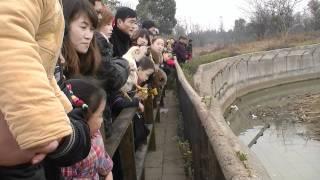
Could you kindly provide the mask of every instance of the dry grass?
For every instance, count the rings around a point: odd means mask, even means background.
[[[272,38],[259,41],[242,44],[238,45],[241,54],[259,51],[265,51],[277,49],[293,47],[297,46],[308,45],[318,43],[320,43],[320,33],[318,32],[312,32],[308,33],[300,34],[284,36],[280,36]]]
[[[306,32],[308,33],[304,33],[284,36],[278,36],[261,40],[251,42],[235,44],[231,44],[222,46],[223,45],[215,45],[211,44],[204,47],[195,47],[194,49],[194,53],[195,57],[217,52],[222,50],[227,51],[235,51],[234,53],[238,54],[242,54],[260,51],[265,51],[283,48],[293,47],[297,46],[314,44],[319,43],[320,43],[320,32]]]

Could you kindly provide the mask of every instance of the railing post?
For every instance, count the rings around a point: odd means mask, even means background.
[[[147,99],[144,101],[145,113],[144,111],[145,119],[147,124],[153,124],[154,122],[153,106],[153,98],[150,94]]]
[[[122,169],[124,180],[137,180],[136,170],[135,161],[134,139],[133,129],[133,125],[131,122],[119,146],[119,150],[121,162]]]
[[[209,169],[208,161],[210,161],[208,154],[208,139],[203,126],[201,125],[200,124],[201,130],[200,128],[200,133],[199,137],[200,141],[200,169],[202,177],[203,180],[209,180],[209,175],[210,173],[212,172],[209,172],[213,170]]]
[[[161,90],[160,96],[159,95],[155,96],[153,100],[153,109],[156,109],[155,120],[155,122],[159,123],[160,121],[160,108],[159,103],[161,102],[157,102],[160,101],[161,101],[162,97],[163,99],[162,95],[162,91]],[[160,100],[159,99],[159,96],[160,98]]]
[[[144,111],[145,119],[147,124],[151,124],[155,125],[154,121],[153,106],[153,98],[150,94],[147,99],[144,102],[144,107],[145,107]],[[154,151],[156,150],[155,133],[155,129],[153,126],[153,128],[150,135],[151,136],[150,139],[149,149],[150,151]]]
[[[192,147],[193,157],[194,171],[194,175],[195,179],[202,179],[201,172],[201,156],[199,136],[200,136],[200,124],[201,122],[196,114],[196,112],[193,108],[189,113],[192,111],[192,115],[190,114],[188,115],[193,117],[192,118],[191,121],[192,127],[191,125],[192,129],[190,132],[190,135]]]

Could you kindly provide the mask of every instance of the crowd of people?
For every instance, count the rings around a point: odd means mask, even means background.
[[[106,152],[100,130],[103,123],[107,138],[112,134],[112,124],[123,109],[130,107],[137,107],[137,112],[133,120],[135,127],[135,149],[139,148],[149,132],[143,125],[144,101],[150,93],[149,89],[163,89],[166,84],[167,75],[173,72],[175,57],[181,64],[192,58],[192,50],[191,41],[182,35],[176,43],[174,39],[166,39],[160,36],[159,30],[153,20],[148,20],[141,23],[136,22],[138,18],[135,11],[127,7],[119,7],[114,15],[108,7],[102,0],[21,0],[17,1],[5,0],[0,2],[0,57],[1,61],[0,76],[0,179],[13,180],[99,179],[102,175],[106,180],[117,179],[122,179],[122,173],[119,169],[120,163],[116,152],[112,159]]]

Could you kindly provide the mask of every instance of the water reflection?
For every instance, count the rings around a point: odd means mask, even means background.
[[[253,145],[251,149],[255,152],[266,168],[272,178],[278,180],[282,179],[295,180],[316,180],[320,179],[320,147],[319,136],[315,129],[316,123],[320,121],[317,119],[312,123],[304,120],[303,117],[306,114],[301,114],[300,107],[307,107],[301,102],[311,96],[305,95],[311,93],[320,95],[320,80],[315,80],[311,81],[298,83],[267,89],[249,94],[238,99],[234,104],[239,108],[236,112],[232,109],[226,112],[225,116],[235,134],[247,145],[256,135],[264,125],[266,123],[270,123],[271,127],[265,131],[263,136],[258,139],[257,144]]]

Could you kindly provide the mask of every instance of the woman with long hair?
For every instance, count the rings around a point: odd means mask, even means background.
[[[93,76],[96,74],[100,64],[101,56],[94,37],[94,31],[97,27],[98,23],[98,18],[96,13],[93,7],[88,0],[63,0],[64,13],[65,21],[65,33],[62,50],[62,54],[66,61],[64,72],[66,78],[70,78],[74,76],[79,74],[87,76],[89,75]]]

